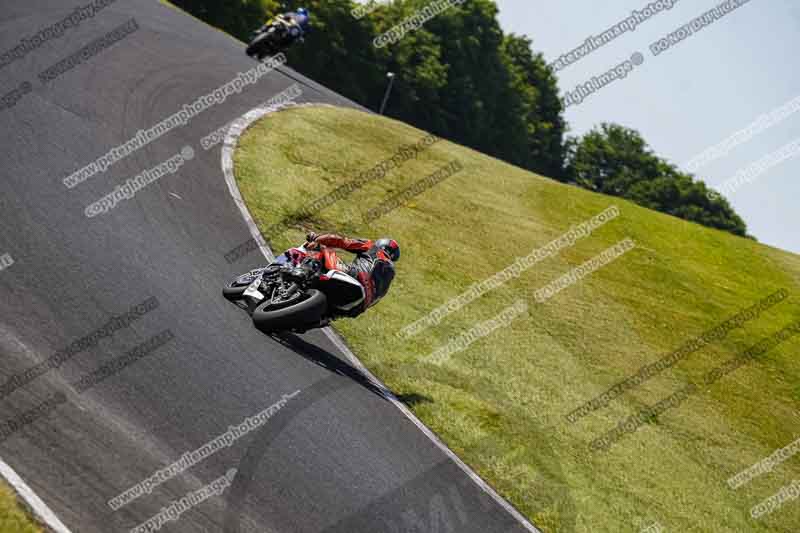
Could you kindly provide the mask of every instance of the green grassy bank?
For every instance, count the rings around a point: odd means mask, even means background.
[[[408,399],[412,410],[502,495],[545,531],[637,531],[657,521],[668,531],[795,531],[800,521],[800,502],[792,502],[756,521],[749,509],[800,475],[800,460],[792,458],[734,491],[725,480],[800,437],[799,337],[791,338],[706,387],[702,376],[800,317],[800,256],[644,209],[631,203],[555,182],[443,140],[323,210],[303,217],[272,242],[280,249],[302,242],[306,229],[375,238],[389,234],[401,243],[403,255],[393,287],[384,301],[359,318],[334,323],[363,362],[393,390]],[[427,135],[403,123],[351,110],[307,106],[270,115],[246,131],[235,157],[237,182],[260,228],[264,229]],[[409,339],[398,335],[400,330],[461,293],[613,205],[620,215]],[[620,381],[781,288],[788,289],[788,298],[574,423],[564,416]],[[698,392],[618,440],[606,451],[592,451],[588,444],[632,414],[667,397],[689,383],[698,383]],[[450,340],[497,315],[520,298],[529,310],[437,364],[426,357]],[[539,304],[533,293],[627,237],[637,246]],[[464,168],[374,220],[365,222],[367,211],[454,160]]]

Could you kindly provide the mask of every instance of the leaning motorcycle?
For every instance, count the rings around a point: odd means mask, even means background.
[[[268,266],[250,271],[237,277],[223,288],[223,296],[246,310],[251,314],[254,325],[261,331],[268,332],[288,331],[302,333],[310,329],[323,327],[336,318],[349,316],[364,300],[366,295],[363,286],[354,278],[338,270],[326,270],[322,252],[309,250],[307,243],[299,247],[291,248],[279,256]]]
[[[288,26],[275,19],[272,19],[253,33],[251,40],[246,49],[247,56],[254,57],[260,61],[265,58],[287,50],[295,41],[296,37],[290,34]]]

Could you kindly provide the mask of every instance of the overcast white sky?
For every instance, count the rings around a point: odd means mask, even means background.
[[[657,153],[685,169],[687,161],[700,152],[735,133],[769,112],[800,95],[800,78],[796,58],[800,37],[800,3],[796,0],[753,0],[655,57],[647,47],[718,4],[720,0],[678,0],[672,9],[663,11],[558,73],[562,93],[611,68],[638,51],[644,55],[644,63],[628,75],[586,98],[580,105],[567,107],[565,115],[573,134],[580,134],[604,120],[637,129]],[[651,0],[560,0],[556,1],[498,0],[502,29],[531,37],[534,50],[542,52],[548,63],[584,42],[589,35],[596,35],[649,4]],[[783,161],[728,197],[734,207],[747,223],[749,231],[762,242],[800,254],[800,235],[797,230],[800,214],[797,204],[800,194],[800,156]],[[786,144],[800,138],[800,111],[698,170],[697,176],[713,186],[720,184],[745,167]]]

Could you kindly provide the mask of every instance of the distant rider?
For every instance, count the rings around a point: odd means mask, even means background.
[[[333,234],[317,235],[312,232],[307,235],[307,249],[316,249],[323,246],[322,254],[325,266],[328,270],[338,270],[345,273],[359,281],[365,290],[365,298],[363,303],[352,312],[351,316],[356,316],[377,303],[388,291],[395,274],[394,263],[400,259],[400,249],[396,240],[388,238],[382,238],[375,241],[363,239],[352,239]],[[348,264],[336,256],[335,248],[342,249],[356,254],[354,261]]]
[[[310,15],[306,8],[301,7],[296,10],[285,13],[276,17],[276,21],[283,25],[292,42],[296,40],[304,42],[304,36],[310,32],[311,28]]]

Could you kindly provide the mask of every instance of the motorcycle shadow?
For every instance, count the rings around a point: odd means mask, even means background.
[[[305,359],[334,373],[351,379],[374,394],[385,400],[389,399],[389,391],[384,387],[373,381],[359,370],[339,358],[328,351],[312,343],[306,341],[294,333],[282,332],[266,334],[271,338],[282,345],[290,349]]]
[[[290,349],[307,360],[341,376],[349,378],[384,400],[389,400],[390,391],[382,385],[375,382],[356,368],[324,349],[316,345],[306,341],[295,333],[268,333],[273,340]],[[393,395],[403,403],[410,406],[420,403],[428,403],[434,401],[430,398],[416,393]]]

